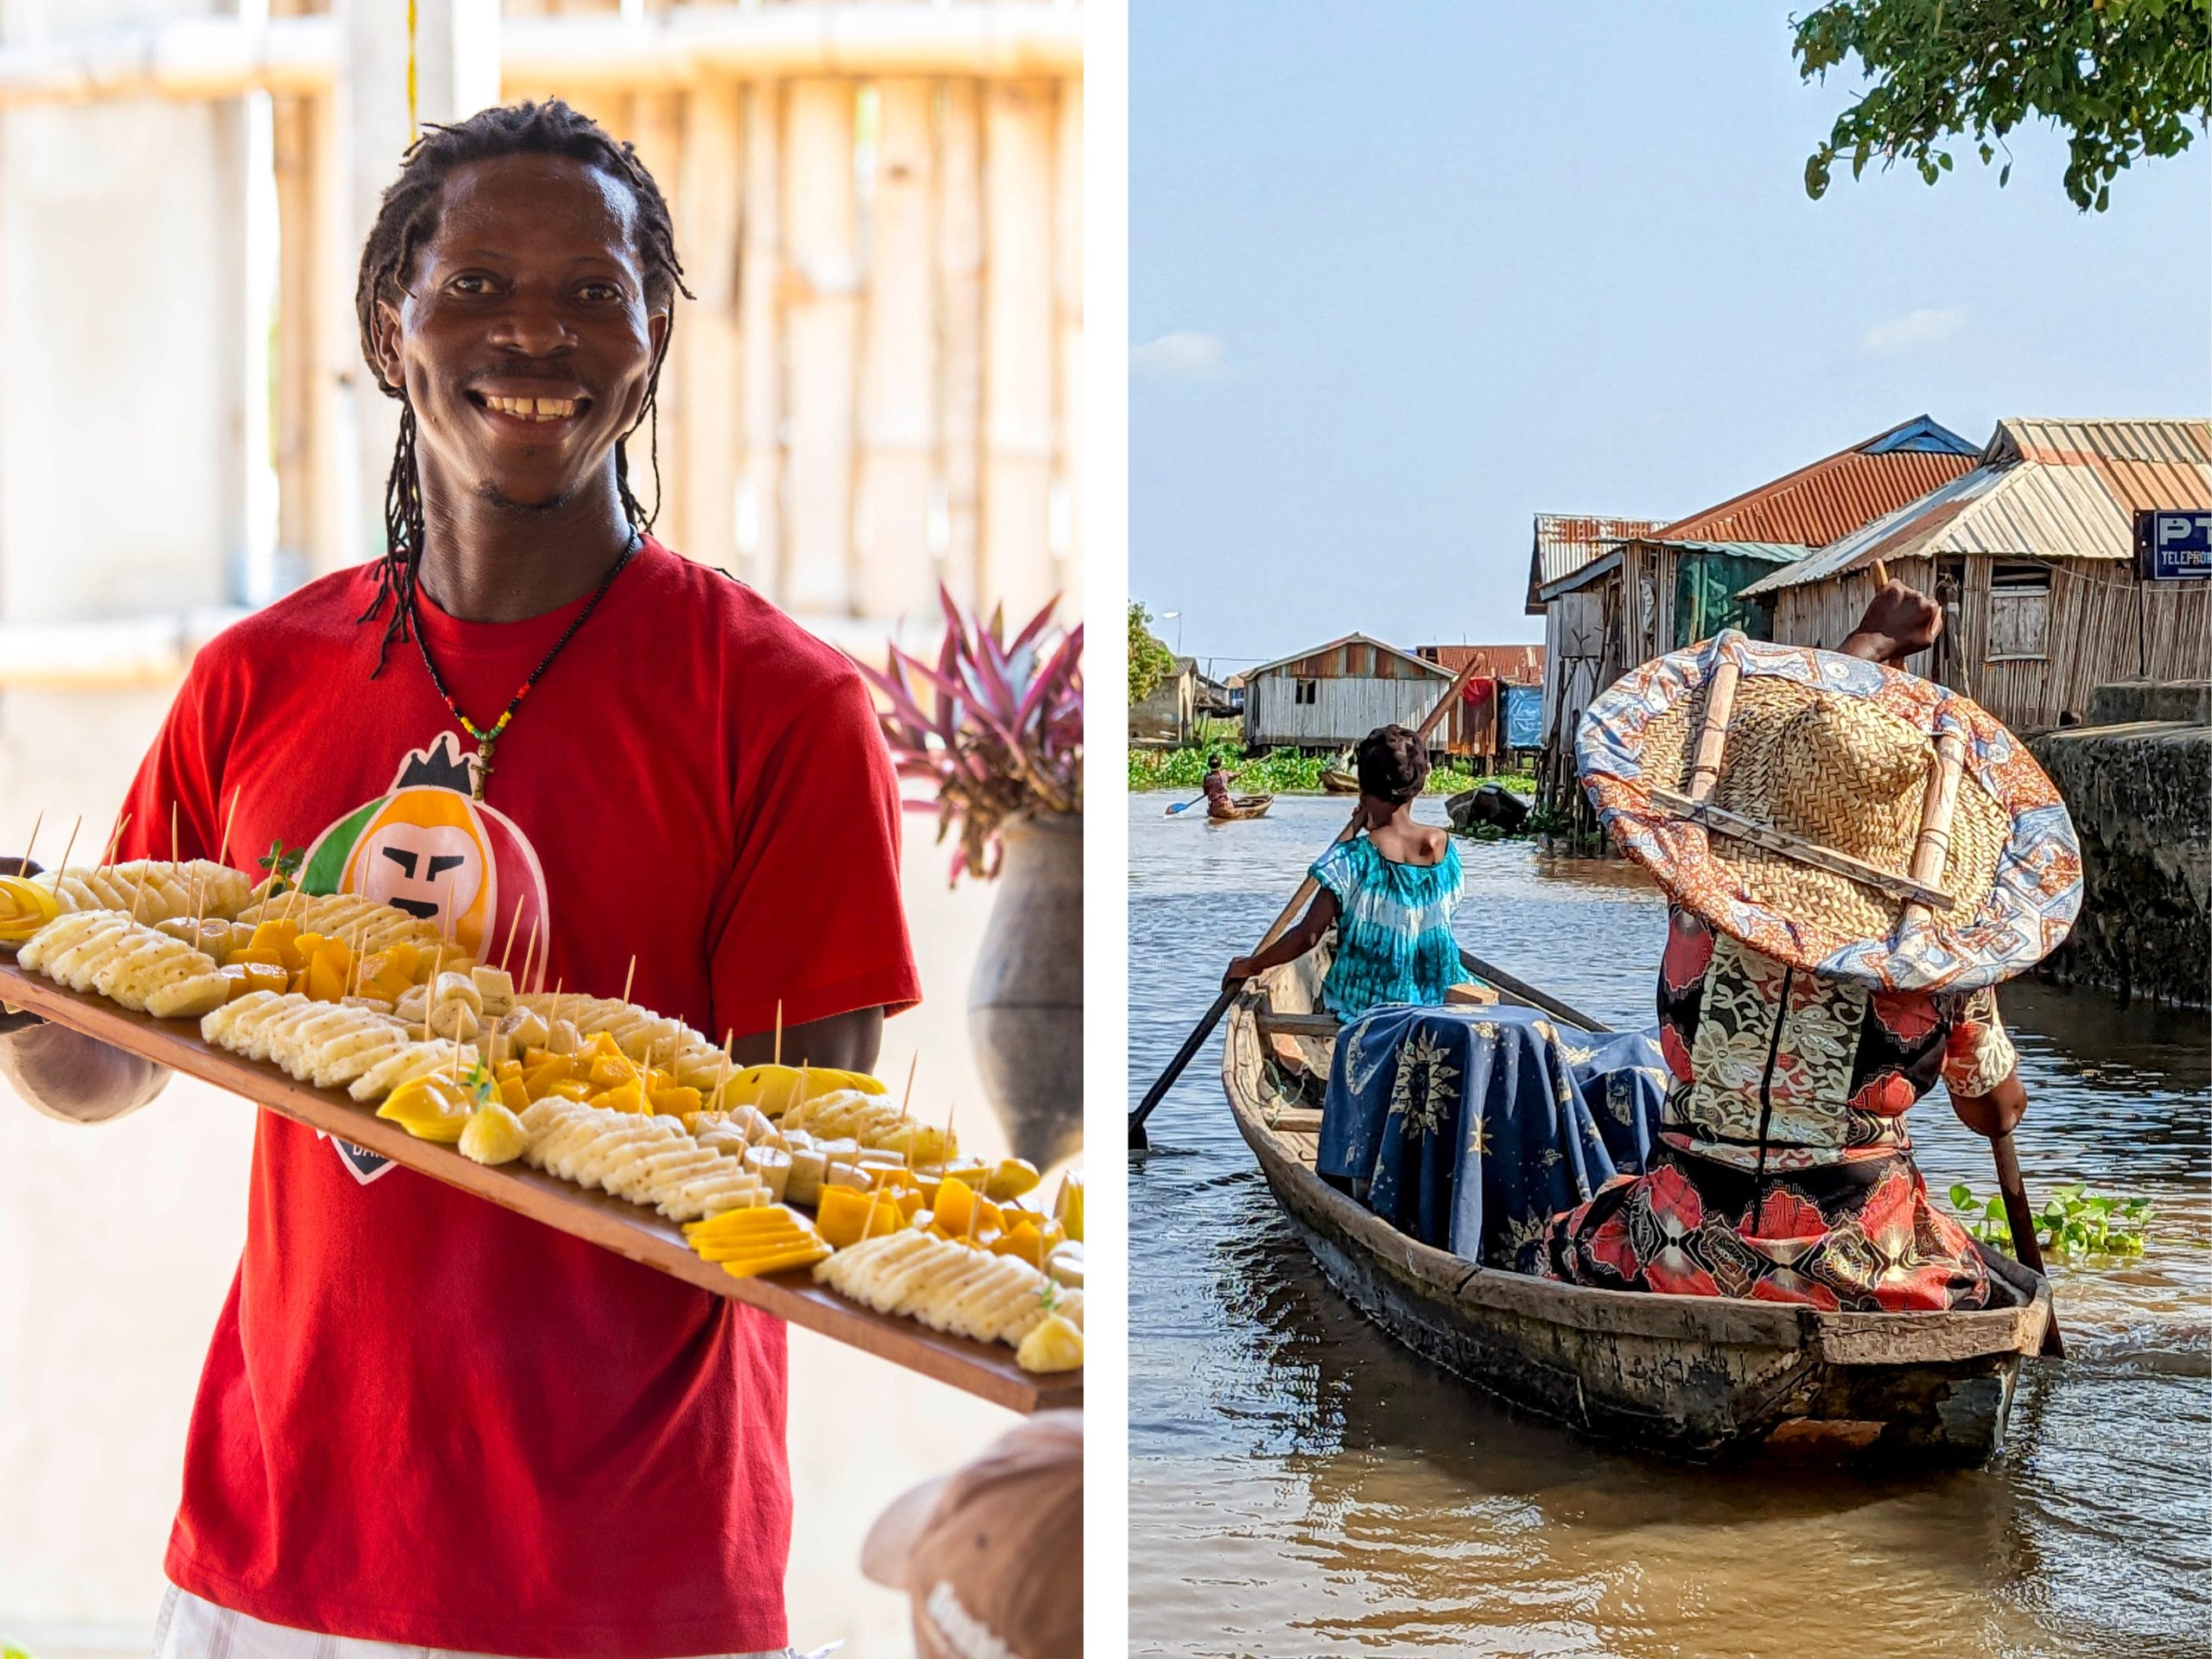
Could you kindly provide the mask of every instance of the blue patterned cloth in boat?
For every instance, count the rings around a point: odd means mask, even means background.
[[[1308,874],[1338,902],[1338,944],[1322,992],[1325,1006],[1344,1019],[1385,1003],[1440,1004],[1450,987],[1465,978],[1450,921],[1461,897],[1463,877],[1457,848],[1448,842],[1443,858],[1433,867],[1402,863],[1386,858],[1365,835],[1334,845],[1313,864]]]
[[[1366,1183],[1366,1205],[1408,1235],[1484,1265],[1525,1272],[1538,1271],[1545,1224],[1553,1216],[1586,1201],[1614,1174],[1641,1173],[1658,1134],[1669,1077],[1655,1033],[1585,1033],[1561,1027],[1537,1010],[1512,1007],[1382,1007],[1344,1026],[1337,1040],[1319,1147],[1319,1173]]]

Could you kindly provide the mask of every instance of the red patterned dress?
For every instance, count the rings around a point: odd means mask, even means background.
[[[1904,1113],[1940,1079],[1958,1093],[1983,1095],[2009,1075],[2016,1060],[1989,993],[1888,993],[1819,977],[1762,956],[1675,908],[1659,978],[1660,1041],[1674,1078],[1650,1169],[1610,1182],[1583,1205],[1552,1218],[1546,1243],[1548,1276],[1587,1286],[1802,1302],[1829,1309],[1917,1311],[1986,1306],[1989,1293],[1986,1270],[1963,1229],[1930,1203],[1912,1157]]]

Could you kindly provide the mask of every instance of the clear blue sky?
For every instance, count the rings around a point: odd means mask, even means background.
[[[1182,649],[1231,668],[1359,629],[1401,644],[1540,639],[1522,603],[1535,512],[1683,516],[1923,411],[1980,443],[2001,416],[2203,416],[2209,404],[2208,258],[2212,258],[2212,145],[2122,175],[2107,214],[2078,214],[2061,191],[2064,145],[2044,129],[2017,136],[2008,187],[1960,146],[1961,169],[1931,189],[1904,170],[1804,196],[1802,163],[1858,82],[1799,83],[1783,5],[1722,0],[1697,4],[1314,3],[1313,0],[1135,0],[1131,18],[1131,590],[1156,614],[1179,610]]]

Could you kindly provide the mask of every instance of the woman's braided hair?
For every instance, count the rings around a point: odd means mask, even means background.
[[[391,642],[407,639],[425,530],[414,415],[403,388],[384,381],[374,344],[377,305],[402,300],[416,257],[437,227],[444,185],[456,168],[476,162],[524,154],[564,156],[588,162],[628,187],[638,206],[637,232],[648,305],[672,308],[675,296],[694,297],[683,285],[668,203],[630,142],[616,140],[594,121],[557,99],[489,108],[451,125],[429,124],[405,153],[399,176],[384,194],[378,215],[363,248],[357,284],[357,314],[364,354],[383,391],[402,403],[399,432],[385,496],[386,550],[378,567],[374,600],[358,621],[366,623],[391,603],[374,676],[380,673]],[[646,513],[631,491],[624,440],[618,440],[613,455],[620,503],[633,524],[650,528],[660,501],[656,392],[666,342],[652,366],[639,423],[650,420],[655,512]]]
[[[1402,725],[1391,724],[1374,729],[1359,741],[1355,752],[1357,772],[1363,794],[1396,805],[1414,799],[1425,786],[1432,766],[1422,736]]]

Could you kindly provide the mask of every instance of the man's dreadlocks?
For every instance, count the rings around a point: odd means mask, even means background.
[[[683,283],[668,204],[630,142],[618,142],[599,124],[559,99],[486,109],[454,125],[429,124],[405,153],[400,175],[384,194],[378,213],[364,246],[357,284],[357,312],[364,354],[383,391],[402,402],[399,432],[385,499],[386,551],[378,564],[375,599],[358,621],[367,622],[391,603],[375,674],[380,673],[393,639],[407,640],[425,531],[415,416],[403,388],[384,381],[374,346],[378,302],[399,302],[422,246],[436,232],[444,185],[455,168],[473,162],[523,154],[563,156],[587,162],[630,188],[638,207],[637,235],[648,304],[671,308],[677,294],[693,298]],[[658,461],[657,391],[666,339],[652,367],[639,422],[653,421],[650,442],[657,512],[661,493]],[[614,454],[620,502],[633,524],[650,528],[654,515],[644,512],[630,488],[625,442],[618,439]]]

